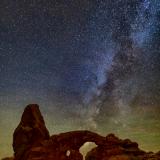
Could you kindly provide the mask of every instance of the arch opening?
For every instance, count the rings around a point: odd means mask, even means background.
[[[69,149],[68,151],[67,149],[66,156],[69,157],[71,153]]]
[[[83,160],[85,160],[85,158],[88,152],[92,150],[94,148],[98,146],[93,142],[87,142],[83,144],[83,147],[82,145],[79,151],[80,151],[80,152],[83,156]]]

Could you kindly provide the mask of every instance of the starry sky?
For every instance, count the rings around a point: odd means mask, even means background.
[[[95,131],[103,135],[112,132],[123,138],[130,138],[133,140],[138,141],[142,149],[157,151],[160,150],[160,0],[51,0],[1,0],[0,5],[0,147],[0,158],[7,156],[12,155],[12,134],[19,121],[24,108],[28,103],[35,103],[39,104],[48,128],[51,134],[73,130],[84,129]]]

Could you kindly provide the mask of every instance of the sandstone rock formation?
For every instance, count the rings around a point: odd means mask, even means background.
[[[45,140],[40,143],[29,148],[28,149],[23,156],[23,160],[33,160],[36,158],[40,160],[53,160],[51,159],[58,160],[83,160],[83,157],[79,151],[80,147],[86,142],[88,141],[92,141],[96,143],[98,145],[102,145],[105,139],[105,138],[95,133],[93,133],[89,131],[71,131],[73,132],[62,133],[58,135],[51,136],[49,140]],[[14,158],[17,160],[16,157]]]
[[[132,142],[128,139],[122,140],[117,137],[113,134],[109,134],[108,136],[104,137],[92,132],[88,131],[74,131],[51,136],[49,136],[49,133],[45,126],[44,121],[39,109],[38,105],[34,104],[32,105],[28,105],[25,109],[21,119],[20,123],[16,129],[13,136],[13,147],[15,154],[14,160],[83,160],[83,157],[79,151],[80,147],[86,142],[93,142],[98,146],[92,150],[86,155],[86,160],[152,160],[160,160],[160,153],[155,154],[153,153],[147,153],[143,151],[138,148],[138,144],[136,142]]]
[[[87,160],[93,160],[91,159],[100,160],[107,160],[118,159],[127,160],[131,159],[138,158],[138,155],[139,156],[143,157],[145,154],[146,153],[138,148],[138,144],[136,142],[132,142],[128,139],[122,140],[117,137],[113,134],[109,134],[106,138],[106,140],[103,146],[99,146],[93,149],[87,154],[86,159]]]
[[[36,104],[31,104],[33,105],[28,105],[25,109],[20,122],[18,126],[15,130],[13,136],[13,147],[16,159],[17,160],[21,160],[23,156],[24,153],[28,151],[28,149],[29,149],[35,145],[36,145],[42,141],[45,140],[49,139],[49,133],[46,127],[45,128],[45,123],[42,116],[38,105]]]
[[[106,136],[106,140],[104,144],[104,145],[96,147],[89,152],[87,154],[85,158],[87,160],[160,160],[160,154],[159,152],[155,154],[152,152],[148,152],[148,153],[138,148],[138,144],[136,142],[132,142],[132,141],[128,139],[122,140],[117,137],[113,134],[108,134],[110,135]]]

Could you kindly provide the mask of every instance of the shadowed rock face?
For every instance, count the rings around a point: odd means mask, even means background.
[[[19,160],[23,157],[24,153],[30,148],[44,140],[50,139],[49,138],[49,133],[46,127],[45,128],[45,123],[42,116],[38,105],[36,104],[31,104],[33,105],[28,105],[25,109],[20,122],[18,126],[15,130],[13,136],[13,147],[15,154],[16,159]]]
[[[138,148],[138,144],[136,142],[132,142],[128,139],[122,140],[117,137],[113,134],[109,134],[106,138],[106,140],[103,146],[99,146],[91,150],[86,156],[86,160],[93,160],[91,159],[100,160],[105,160],[120,159],[124,160],[138,158],[138,156],[144,156],[145,154],[146,153]]]
[[[97,144],[101,145],[105,139],[104,137],[98,135],[98,134],[90,132],[91,131],[74,131],[72,132],[62,133],[58,135],[51,136],[50,139],[42,142],[41,145],[33,147],[29,151],[27,156],[29,155],[29,158],[27,157],[27,160],[29,160],[37,156],[37,157],[42,159],[43,160],[47,159],[48,160],[54,159],[55,160],[82,160],[83,158],[83,157],[79,151],[80,147],[86,142],[88,141],[92,141],[96,143]]]
[[[15,130],[13,137],[13,147],[15,154],[14,160],[83,160],[83,157],[79,151],[80,147],[87,142],[93,142],[98,146],[92,150],[86,155],[86,160],[145,160],[150,160],[148,159],[160,160],[160,153],[155,154],[151,153],[147,153],[143,151],[138,148],[138,144],[136,142],[132,142],[128,139],[124,140],[119,139],[113,134],[109,134],[108,136],[104,137],[92,132],[88,131],[75,131],[54,135],[50,137],[47,129],[46,129],[44,121],[39,109],[38,105],[33,104],[26,107],[22,116],[21,121],[17,128]]]

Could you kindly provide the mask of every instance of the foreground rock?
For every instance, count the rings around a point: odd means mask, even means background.
[[[25,109],[20,122],[18,126],[15,130],[13,136],[13,147],[16,159],[17,160],[21,160],[25,153],[31,148],[40,144],[40,142],[45,140],[49,139],[49,133],[46,127],[38,105],[36,104],[31,104],[33,105],[28,105]]]
[[[103,146],[99,146],[91,150],[86,156],[86,160],[141,160],[150,159],[151,157],[157,159],[155,158],[159,158],[156,155],[152,154],[152,157],[150,154],[143,151],[138,148],[138,144],[135,142],[133,142],[128,139],[122,140],[117,137],[113,134],[109,134],[106,138],[106,140]]]
[[[15,160],[83,160],[83,157],[79,151],[80,147],[87,142],[93,142],[98,146],[91,150],[86,156],[86,160],[152,160],[160,160],[160,153],[155,154],[153,153],[147,153],[143,151],[138,148],[138,144],[136,142],[132,142],[128,139],[122,140],[111,134],[105,137],[99,135],[95,133],[88,131],[75,131],[64,133],[57,135],[49,136],[49,133],[46,127],[42,116],[39,109],[38,105],[34,104],[32,105],[28,105],[25,109],[21,119],[20,123],[16,129],[13,136],[13,147],[15,154]]]

